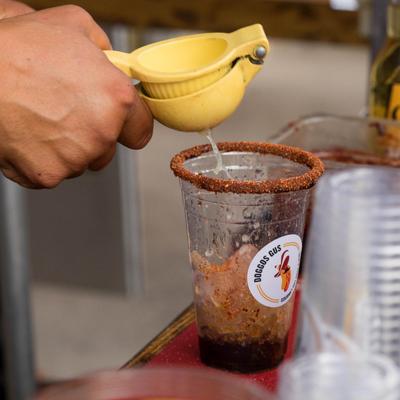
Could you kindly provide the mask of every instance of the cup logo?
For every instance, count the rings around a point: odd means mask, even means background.
[[[257,301],[265,306],[274,308],[279,307],[286,303],[291,297],[296,286],[301,255],[302,245],[301,238],[297,235],[291,234],[276,239],[268,244],[259,251],[250,263],[247,276],[247,281],[250,292]]]
[[[289,288],[290,283],[291,279],[291,266],[290,268],[289,262],[290,256],[287,254],[289,250],[285,250],[282,255],[281,258],[281,263],[274,268],[278,270],[278,271],[274,276],[275,278],[280,277],[282,281],[281,288],[285,293]]]

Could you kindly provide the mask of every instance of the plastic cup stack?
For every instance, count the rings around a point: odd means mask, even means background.
[[[374,168],[350,169],[324,176],[317,187],[312,221],[305,262],[302,322],[300,334],[300,352],[337,351],[361,353],[365,355],[380,354],[390,357],[396,364],[400,366],[400,170],[389,168]]]
[[[283,366],[280,371],[279,400],[399,400],[399,371],[395,364],[388,358],[383,356],[359,357],[351,357],[344,354],[321,353],[302,357]]]

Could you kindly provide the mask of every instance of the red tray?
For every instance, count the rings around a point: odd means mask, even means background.
[[[159,335],[153,340],[140,352],[129,361],[124,367],[129,368],[135,367],[139,365],[143,365],[148,368],[168,365],[189,366],[203,368],[209,368],[200,362],[199,355],[198,340],[196,326],[194,320],[194,314],[193,305],[186,310]],[[253,381],[257,382],[270,390],[275,391],[278,380],[278,369],[270,370],[252,374],[245,374],[233,373],[237,376]],[[293,354],[295,342],[295,335],[300,298],[300,285],[298,285],[295,295],[294,317],[289,336],[288,349],[285,357],[288,358]]]

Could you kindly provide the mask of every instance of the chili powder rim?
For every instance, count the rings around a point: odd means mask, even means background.
[[[241,141],[239,142],[221,142],[216,144],[219,150],[225,152],[251,152],[255,153],[276,155],[307,166],[310,170],[301,175],[288,178],[265,180],[241,180],[215,178],[192,172],[185,167],[184,163],[188,160],[198,157],[211,151],[212,149],[211,145],[207,144],[192,147],[177,154],[171,160],[170,166],[175,175],[201,189],[213,192],[248,194],[281,193],[286,192],[297,191],[312,188],[324,171],[324,166],[321,160],[313,154],[299,148],[280,144],[275,144],[263,142],[255,142]]]

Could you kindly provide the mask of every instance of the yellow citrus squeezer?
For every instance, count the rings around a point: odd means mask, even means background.
[[[261,68],[265,57],[269,50],[269,44],[261,25],[255,24],[230,33],[209,33],[184,36],[147,45],[129,53],[114,51],[106,51],[106,55],[113,64],[130,77],[140,80],[139,93],[149,107],[156,120],[169,127],[181,131],[200,131],[215,127],[235,111],[243,97],[247,85]]]

